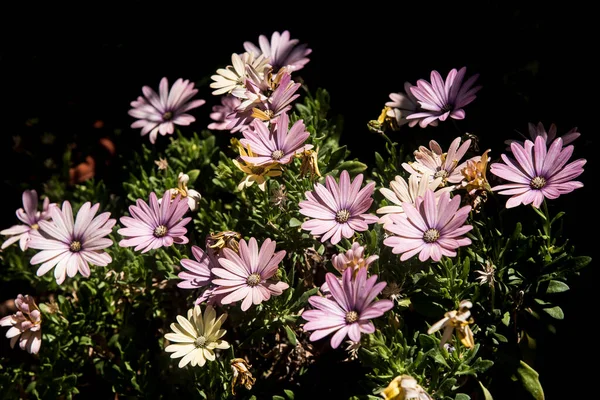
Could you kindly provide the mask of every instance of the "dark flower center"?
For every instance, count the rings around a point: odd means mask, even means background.
[[[173,113],[171,111],[167,111],[162,115],[162,119],[165,121],[170,121],[173,117]]]
[[[546,184],[547,182],[545,178],[540,176],[533,178],[530,183],[530,187],[534,189],[539,189],[543,188]]]
[[[434,174],[434,178],[437,178],[442,177],[445,181],[446,177],[447,179],[448,173],[445,169],[441,169]]]
[[[272,159],[277,160],[281,159],[284,155],[284,152],[281,150],[276,150],[272,152]]]
[[[260,175],[264,173],[265,169],[264,167],[258,166],[253,166],[249,168],[253,175]]]
[[[200,336],[195,339],[195,346],[198,348],[204,347],[206,343],[207,340],[206,339],[204,336]]]
[[[359,318],[359,314],[355,311],[351,311],[347,313],[345,317],[345,321],[349,324],[356,322]]]
[[[155,228],[153,233],[155,237],[159,238],[164,237],[167,233],[167,227],[163,225],[160,225]]]
[[[82,249],[81,242],[80,242],[76,240],[72,242],[71,243],[69,247],[69,248],[71,252],[78,252]]]
[[[261,278],[260,274],[256,273],[255,273],[248,276],[247,281],[247,285],[251,287],[258,285],[261,280]]]
[[[440,235],[439,231],[435,228],[431,228],[426,231],[423,236],[423,240],[428,243],[432,243],[439,239]]]
[[[343,223],[347,222],[350,217],[350,212],[344,208],[336,213],[335,220],[339,223]]]
[[[452,111],[454,108],[453,104],[449,103],[446,103],[441,109],[441,111],[445,113],[446,112]]]

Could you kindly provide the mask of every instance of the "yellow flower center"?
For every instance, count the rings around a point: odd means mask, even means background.
[[[348,221],[350,217],[350,212],[344,208],[336,213],[335,220],[339,223],[344,223]]]
[[[81,250],[81,246],[82,247],[80,242],[75,240],[70,244],[69,248],[71,252],[78,252]]]
[[[543,188],[546,184],[547,182],[545,178],[540,176],[533,178],[530,183],[530,187],[534,189],[539,189]]]
[[[349,324],[353,323],[357,321],[358,321],[359,317],[358,313],[355,311],[351,311],[347,313],[345,317],[345,321]]]
[[[159,238],[164,237],[167,233],[167,227],[163,225],[160,225],[155,228],[153,233],[155,237]]]
[[[284,155],[284,152],[281,150],[276,150],[272,152],[272,159],[276,160],[280,160]]]
[[[260,282],[261,281],[261,277],[260,274],[256,273],[255,273],[248,276],[247,281],[247,285],[251,287],[257,286]]]
[[[426,231],[423,236],[423,240],[427,243],[433,243],[439,239],[440,235],[439,231],[435,228],[431,228]]]

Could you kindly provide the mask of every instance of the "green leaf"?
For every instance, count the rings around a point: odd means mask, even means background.
[[[543,308],[544,313],[545,312],[553,318],[560,320],[564,319],[564,314],[562,310],[559,306],[554,306],[556,307],[547,308]]]
[[[576,257],[573,259],[574,263],[574,268],[572,268],[576,271],[588,265],[592,260],[592,258],[588,256],[578,256],[580,257]]]
[[[463,393],[459,393],[455,395],[455,400],[470,400],[471,398],[471,397]]]
[[[293,391],[286,389],[284,389],[284,391],[286,395],[289,399],[290,400],[294,400],[294,395]]]
[[[547,294],[564,292],[569,290],[569,286],[562,282],[561,281],[551,280],[546,291]]]
[[[329,159],[329,161],[326,167],[326,172],[330,171],[336,168],[337,164],[342,160],[346,153],[346,149],[347,147],[348,146],[344,145],[335,150],[331,155]]]
[[[545,398],[543,390],[539,380],[539,374],[532,368],[522,360],[520,360],[520,365],[517,369],[517,377],[523,386],[526,391],[531,394],[533,399],[538,400],[544,400]]]
[[[510,322],[510,314],[508,311],[503,315],[502,322],[503,324],[508,327]]]
[[[296,227],[301,225],[303,223],[297,219],[293,217],[292,217],[289,222],[289,226],[292,227]]]
[[[200,170],[198,169],[194,169],[190,171],[187,174],[189,177],[188,185],[190,185],[194,183],[197,179],[200,173]]]
[[[288,325],[284,325],[284,326],[286,333],[288,339],[293,346],[296,346],[297,342],[297,339],[295,333]]]
[[[367,169],[368,167],[367,165],[359,161],[345,161],[338,166],[339,171],[346,170],[352,175],[353,174],[359,173]]]
[[[273,395],[272,398],[272,400],[286,400],[283,396],[275,395]]]
[[[487,388],[483,385],[481,381],[478,381],[481,388],[484,396],[484,400],[493,400],[493,397]]]

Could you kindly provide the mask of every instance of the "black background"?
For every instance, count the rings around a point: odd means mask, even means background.
[[[52,156],[59,162],[66,143],[77,143],[74,162],[99,152],[97,138],[111,135],[118,128],[131,137],[116,150],[122,154],[148,139],[139,137],[139,130],[130,130],[129,103],[141,94],[143,84],[156,88],[163,75],[172,83],[179,77],[195,81],[206,104],[195,111],[197,131],[206,127],[211,106],[220,102],[208,86],[211,73],[231,63],[231,53],[242,53],[244,40],[257,43],[259,35],[286,30],[313,50],[308,64],[298,74],[311,89],[326,88],[331,96],[332,114],[344,115],[343,141],[357,158],[369,163],[376,149],[382,150],[383,140],[366,129],[366,122],[377,117],[391,92],[403,91],[403,82],[429,78],[430,70],[437,69],[444,77],[451,68],[467,67],[467,75],[479,73],[482,88],[474,102],[465,107],[466,117],[459,127],[480,137],[482,148],[493,148],[492,156],[499,156],[505,139],[518,138],[516,131],[526,132],[528,122],[556,123],[560,135],[577,126],[582,135],[575,143],[575,157],[589,159],[580,179],[586,186],[560,198],[555,204],[566,210],[565,231],[579,254],[593,256],[591,241],[596,234],[597,207],[592,194],[592,177],[596,162],[591,154],[597,131],[594,110],[599,105],[595,97],[597,62],[591,62],[598,50],[597,27],[590,8],[572,1],[553,6],[543,2],[512,3],[500,2],[392,4],[369,2],[328,11],[299,2],[294,4],[256,3],[243,5],[224,3],[208,6],[167,3],[156,7],[134,0],[114,6],[99,3],[82,6],[36,6],[4,8],[1,39],[2,115],[0,142],[3,194],[2,228],[15,224],[14,210],[20,207],[23,187],[40,187],[44,177],[37,172],[45,159]],[[565,320],[558,325],[558,333],[540,348],[538,371],[549,400],[566,391],[573,397],[589,393],[594,386],[595,336],[593,325],[597,273],[593,262],[570,285],[572,289],[564,299]],[[39,138],[46,131],[57,137],[53,145],[41,145]],[[106,179],[119,180],[117,170],[98,170]],[[434,127],[423,131],[423,143],[427,142]],[[21,137],[21,148],[14,149],[14,136]],[[103,121],[103,128],[94,128],[95,121]]]

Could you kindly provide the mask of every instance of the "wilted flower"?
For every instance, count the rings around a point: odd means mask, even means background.
[[[119,242],[119,246],[124,247],[135,246],[134,251],[140,250],[144,253],[157,248],[170,246],[174,243],[179,244],[186,244],[190,240],[185,236],[188,229],[184,227],[191,221],[191,217],[183,218],[189,206],[178,194],[172,201],[170,191],[165,191],[160,205],[155,192],[150,193],[149,204],[141,199],[136,199],[136,205],[129,206],[130,216],[121,216],[120,221],[125,227],[116,231],[125,237]]]
[[[168,167],[168,163],[167,159],[163,158],[159,158],[159,160],[155,160],[155,164],[156,164],[159,170],[166,170]]]
[[[251,390],[256,380],[250,371],[251,364],[250,366],[245,359],[241,358],[235,358],[231,360],[231,366],[233,375],[231,383],[231,390],[233,395],[235,395],[235,386],[240,385],[244,386],[247,390]]]
[[[462,138],[458,137],[452,141],[447,153],[443,152],[439,144],[433,140],[429,141],[430,149],[420,145],[418,150],[414,152],[415,162],[402,163],[402,166],[407,172],[421,176],[427,174],[435,178],[441,177],[442,181],[441,185],[445,186],[449,183],[460,183],[463,179],[461,171],[466,165],[466,161],[460,164],[461,160],[470,147],[471,141],[469,138],[459,147]]]
[[[309,144],[304,144],[310,134],[306,129],[302,120],[297,120],[288,132],[289,116],[285,113],[281,114],[276,124],[272,124],[270,130],[261,120],[255,119],[250,125],[250,129],[243,132],[244,138],[239,141],[246,148],[250,148],[254,154],[253,156],[241,155],[242,160],[249,164],[260,165],[267,165],[272,163],[287,164],[291,163],[294,156],[314,147]]]
[[[445,313],[443,318],[434,324],[428,329],[427,333],[431,334],[443,328],[444,330],[440,343],[440,347],[443,347],[445,343],[449,340],[454,330],[455,330],[461,342],[466,348],[474,348],[474,341],[473,334],[469,326],[473,321],[470,310],[473,305],[469,300],[461,300],[458,310],[453,310]]]
[[[165,334],[165,339],[175,343],[168,345],[165,349],[166,352],[172,352],[171,358],[182,358],[178,364],[179,368],[184,368],[189,362],[193,366],[204,366],[207,361],[215,361],[215,349],[226,349],[230,347],[229,343],[221,339],[226,332],[221,326],[227,317],[226,312],[217,318],[216,313],[211,305],[207,305],[203,317],[200,305],[195,305],[194,308],[188,310],[187,319],[182,316],[178,315],[177,318],[178,323],[172,323],[170,326],[174,333],[169,333]]]
[[[386,400],[432,400],[432,398],[417,382],[414,378],[408,375],[400,375],[393,379],[386,388],[379,394]]]
[[[189,175],[180,172],[178,176],[178,187],[170,189],[171,196],[171,200],[175,199],[178,195],[183,199],[187,199],[188,206],[191,211],[196,211],[198,208],[198,204],[202,196],[199,192],[193,189],[188,189],[187,184],[189,181]],[[159,199],[159,205],[162,201],[162,199]]]
[[[42,250],[31,258],[30,263],[34,265],[42,263],[37,271],[37,276],[41,276],[56,266],[54,273],[57,284],[62,284],[67,276],[74,277],[78,271],[85,277],[90,277],[90,265],[106,266],[112,262],[112,257],[103,250],[112,245],[114,241],[105,237],[111,233],[117,219],[110,219],[110,212],[105,212],[95,216],[100,206],[99,202],[92,206],[90,202],[84,203],[80,208],[74,222],[72,208],[69,201],[64,201],[61,209],[57,207],[50,207],[51,221],[39,220],[39,230],[32,231],[29,248]]]
[[[223,232],[213,233],[207,236],[206,240],[207,246],[215,251],[218,256],[223,248],[228,248],[236,252],[240,251],[239,250],[239,241],[242,237],[240,233],[233,231],[221,231]]]
[[[528,138],[523,135],[526,139],[530,139],[530,140],[534,142],[538,136],[542,136],[545,140],[547,145],[549,145],[554,141],[557,136],[557,126],[553,123],[551,124],[549,129],[547,133],[541,121],[537,125],[530,123],[528,125],[529,138]],[[569,145],[580,136],[577,127],[574,127],[564,135],[559,137],[563,140],[563,146]],[[505,149],[508,151],[511,151],[511,143],[515,142],[522,146],[524,142],[513,140],[506,140],[505,143],[509,146]]]
[[[491,189],[486,177],[488,161],[489,161],[488,154],[491,149],[487,149],[480,157],[475,157],[466,161],[466,166],[460,171],[464,178],[461,184],[469,194],[473,194],[478,191],[488,191]]]
[[[273,32],[270,40],[264,35],[259,35],[259,46],[256,46],[254,43],[247,41],[243,43],[244,49],[248,52],[250,52],[257,56],[261,55],[265,57],[276,72],[281,68],[285,67],[292,71],[297,71],[301,69],[310,61],[307,57],[313,51],[307,47],[307,43],[298,45],[299,39],[290,39],[290,33],[286,30],[281,33],[277,32]]]
[[[385,206],[377,209],[376,213],[384,215],[379,218],[379,223],[384,224],[391,221],[389,215],[394,214],[403,214],[402,202],[407,202],[414,205],[417,197],[424,195],[427,189],[433,190],[437,199],[445,191],[447,191],[452,188],[443,188],[436,190],[441,185],[443,178],[439,177],[431,180],[429,173],[425,172],[422,176],[415,174],[410,175],[407,183],[405,179],[397,174],[395,180],[390,182],[390,189],[386,188],[380,188],[379,190],[384,196],[388,200],[395,205]]]
[[[321,175],[318,164],[318,155],[319,147],[316,150],[304,148],[306,149],[301,153],[296,155],[302,159],[300,169],[300,178],[310,174],[311,179],[314,179],[315,176],[321,177]]]
[[[139,96],[137,100],[131,102],[132,109],[127,113],[138,120],[131,125],[132,128],[142,128],[141,133],[141,137],[149,133],[150,142],[154,144],[159,133],[162,135],[173,134],[175,125],[187,126],[195,121],[195,117],[187,113],[187,111],[201,106],[206,102],[202,99],[191,101],[191,98],[197,94],[198,90],[194,88],[194,83],[180,78],[176,81],[169,91],[167,78],[163,77],[160,83],[158,94],[148,86],[144,86],[142,89],[144,96]]]
[[[223,95],[221,98],[221,105],[215,105],[212,107],[212,111],[209,116],[214,122],[210,123],[206,128],[213,130],[229,130],[228,126],[231,122],[226,118],[237,110],[235,109],[240,106],[242,100],[230,94],[228,95]]]
[[[357,242],[353,242],[350,249],[344,252],[338,253],[337,255],[333,255],[332,260],[332,264],[338,271],[343,273],[348,268],[353,269],[354,275],[361,268],[367,269],[369,265],[378,259],[379,255],[371,255],[365,258],[364,251],[366,249]]]
[[[40,310],[31,296],[19,294],[15,300],[15,305],[17,309],[16,313],[12,315],[6,316],[0,319],[0,326],[9,326],[10,328],[6,333],[6,337],[10,339],[10,345],[12,349],[18,340],[19,346],[22,350],[26,350],[32,354],[37,354],[40,348],[42,338],[41,325],[42,323]]]
[[[440,261],[442,256],[455,257],[457,247],[471,245],[471,239],[462,236],[474,227],[465,224],[471,210],[471,206],[460,207],[460,196],[456,195],[450,198],[450,192],[444,192],[437,201],[432,190],[427,190],[424,196],[417,198],[415,206],[407,202],[402,203],[404,214],[390,214],[391,221],[385,224],[383,228],[394,235],[384,239],[383,244],[392,248],[393,254],[401,254],[400,260],[404,261],[419,253],[419,260],[423,262],[430,258],[434,261]]]
[[[252,107],[252,112],[251,117],[258,119],[265,122],[276,122],[280,116],[291,110],[291,103],[300,96],[297,92],[301,85],[291,80],[291,75],[283,67],[277,74],[274,79],[267,82],[268,86],[263,89],[259,86],[253,86],[253,81],[247,81],[247,85],[250,91],[255,93],[255,101],[252,100],[252,96],[250,96],[250,101],[246,106],[243,102],[239,109],[243,109]],[[270,74],[265,76],[270,79]]]
[[[493,287],[495,283],[495,272],[496,268],[493,263],[488,260],[486,260],[482,270],[477,270],[475,271],[479,276],[475,278],[478,280],[480,285],[488,284],[491,287]]]
[[[506,208],[516,207],[521,204],[526,205],[531,204],[538,209],[545,198],[555,199],[564,194],[569,193],[578,188],[583,187],[583,183],[573,180],[583,172],[583,167],[586,163],[586,159],[579,159],[566,165],[573,152],[573,145],[563,147],[562,138],[556,138],[548,148],[544,136],[538,136],[534,142],[526,140],[524,146],[511,142],[511,149],[515,160],[502,153],[501,157],[504,163],[493,163],[490,167],[491,173],[512,183],[492,187],[491,191],[499,191],[499,194],[511,195],[506,204]]]
[[[337,348],[346,337],[355,342],[360,342],[361,333],[371,334],[376,330],[371,320],[382,315],[393,307],[393,303],[389,300],[382,300],[374,301],[375,297],[381,292],[386,285],[386,281],[377,283],[377,275],[373,275],[367,279],[367,268],[360,268],[353,279],[353,270],[349,268],[344,271],[341,283],[333,273],[326,273],[326,279],[331,295],[331,299],[320,296],[312,296],[307,300],[315,309],[307,310],[302,313],[302,318],[308,321],[304,326],[305,331],[314,331],[309,338],[313,342],[333,333],[330,342],[332,348]]]
[[[259,165],[244,161],[241,157],[254,157],[255,155],[250,149],[246,150],[243,146],[239,146],[240,158],[233,160],[234,165],[247,175],[242,179],[238,185],[238,190],[242,190],[247,187],[250,187],[255,181],[262,192],[266,190],[266,177],[280,176],[283,172],[279,163],[273,162],[269,164],[265,164]]]
[[[286,254],[285,249],[275,253],[276,242],[266,238],[259,250],[256,239],[252,237],[247,244],[243,238],[239,243],[239,254],[228,248],[222,249],[222,256],[218,260],[220,267],[212,269],[213,274],[218,277],[212,283],[220,287],[215,289],[214,294],[228,294],[221,299],[221,304],[229,304],[243,299],[241,306],[242,311],[248,310],[252,304],[257,305],[270,299],[271,295],[278,296],[290,286],[286,283],[272,279],[277,275],[278,266]]]
[[[314,190],[305,192],[307,199],[299,202],[300,213],[311,218],[301,225],[302,229],[311,231],[313,235],[317,236],[321,235],[321,243],[330,239],[332,244],[336,244],[341,241],[342,237],[349,238],[357,231],[368,231],[368,225],[377,222],[377,217],[371,214],[366,213],[373,202],[372,196],[374,189],[375,183],[371,182],[361,189],[361,185],[363,181],[363,175],[359,174],[351,182],[348,171],[343,170],[340,176],[339,186],[332,176],[326,176],[326,187],[319,183],[315,183]]]
[[[388,130],[398,130],[399,128],[391,108],[386,105],[382,110],[377,120],[370,120],[367,125],[367,128],[372,132],[380,134],[384,134]]]
[[[437,71],[432,71],[430,75],[431,83],[422,79],[418,80],[416,86],[410,87],[410,90],[421,106],[423,111],[412,113],[405,118],[409,120],[414,119],[419,119],[419,126],[424,127],[437,120],[444,121],[449,117],[457,120],[464,119],[465,113],[462,108],[476,99],[475,93],[480,90],[481,86],[472,87],[479,75],[477,74],[469,78],[467,81],[463,82],[466,71],[466,66],[459,70],[453,69],[448,73],[445,81]]]
[[[276,187],[272,189],[271,188],[269,202],[274,205],[279,207],[281,210],[285,210],[285,205],[287,201],[286,187],[284,184],[280,184]]]
[[[37,210],[38,206],[38,195],[36,190],[25,190],[22,195],[23,207],[18,209],[16,213],[17,218],[25,224],[19,225],[15,225],[7,229],[0,231],[1,235],[10,236],[2,243],[1,250],[18,241],[22,252],[28,249],[32,231],[39,229],[39,220],[48,220],[51,218],[50,207],[56,207],[55,203],[50,204],[49,198],[45,196],[43,203],[41,212]]]

